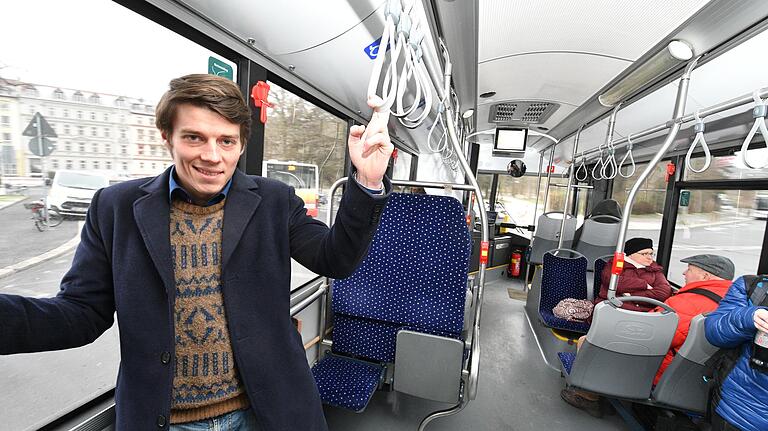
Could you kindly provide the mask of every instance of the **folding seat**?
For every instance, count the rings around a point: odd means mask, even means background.
[[[332,290],[333,335],[332,350],[312,368],[322,398],[325,403],[359,412],[363,410],[385,375],[385,368],[394,366],[394,388],[415,395],[446,402],[458,401],[461,385],[461,373],[465,350],[461,337],[463,325],[471,242],[461,203],[452,197],[393,193],[390,197],[367,256],[351,277],[334,281]],[[432,374],[441,370],[449,375]]]

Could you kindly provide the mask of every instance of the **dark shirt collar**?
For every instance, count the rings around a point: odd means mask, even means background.
[[[169,202],[173,202],[174,196],[188,203],[196,204],[191,198],[188,192],[177,182],[176,177],[175,166],[172,166],[169,178]],[[227,196],[232,184],[232,179],[230,179],[222,190],[208,201],[204,206],[209,206],[214,205],[222,201]]]

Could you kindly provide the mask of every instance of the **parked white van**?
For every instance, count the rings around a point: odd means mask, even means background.
[[[54,176],[47,200],[49,208],[53,208],[63,215],[67,215],[84,216],[96,191],[109,185],[109,179],[106,175],[85,171],[58,170]]]

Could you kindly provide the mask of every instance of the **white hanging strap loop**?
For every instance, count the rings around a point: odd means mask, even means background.
[[[587,180],[589,176],[589,172],[586,167],[585,162],[583,151],[582,150],[581,157],[581,163],[578,167],[574,175],[577,181],[582,182],[587,181]],[[581,174],[583,171],[583,177]]]
[[[766,102],[759,97],[759,90],[755,90],[753,93],[753,98],[755,101],[755,106],[753,109],[753,117],[755,121],[741,148],[741,158],[744,165],[751,169],[762,169],[768,166],[768,161],[764,162],[761,166],[754,165],[750,163],[747,157],[748,148],[754,136],[759,129],[763,137],[763,139],[768,141],[768,128],[766,127],[765,118],[768,111],[768,106],[766,106]]]
[[[696,173],[700,173],[706,170],[710,166],[712,157],[704,136],[705,126],[699,115],[699,111],[695,111],[694,115],[696,122],[694,126],[694,130],[696,133],[695,138],[690,147],[686,155],[685,162],[687,169]],[[703,167],[697,170],[691,165],[691,158],[695,148],[700,142],[705,155],[705,161]]]
[[[592,169],[591,173],[594,180],[600,180],[605,179],[600,174],[602,169],[603,163],[603,143],[598,146],[599,155],[594,167]]]
[[[618,171],[618,175],[624,178],[629,178],[633,176],[636,170],[636,165],[633,156],[633,145],[630,134],[627,137],[628,146],[627,144],[627,152],[622,159],[619,165]],[[626,175],[622,170],[622,168],[626,162],[629,157],[631,164],[631,171],[627,170]]]
[[[447,135],[445,124],[443,122],[443,118],[444,106],[442,102],[438,105],[438,111],[437,116],[434,122],[430,128],[428,133],[427,140],[428,147],[431,152],[435,153],[443,151],[447,142],[443,144],[444,139]],[[438,125],[439,123],[442,130],[442,134],[439,139],[437,147],[432,146],[432,137],[434,132]]]
[[[612,179],[616,177],[617,173],[617,165],[615,157],[615,150],[613,146],[612,142],[607,144],[607,156],[605,160],[601,169],[601,174],[604,179]]]

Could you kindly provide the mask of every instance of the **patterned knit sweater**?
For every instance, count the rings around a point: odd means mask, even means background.
[[[202,207],[177,200],[173,200],[170,217],[170,237],[175,279],[176,296],[175,301],[175,355],[172,402],[171,423],[180,423],[200,420],[217,416],[248,406],[248,400],[237,373],[229,335],[220,281],[221,268],[222,231],[225,200],[212,206]]]

